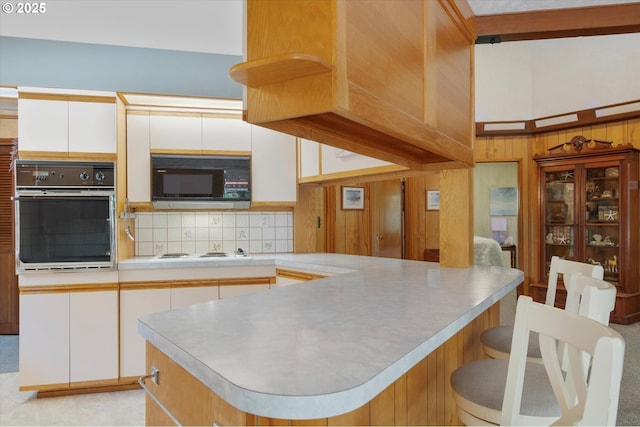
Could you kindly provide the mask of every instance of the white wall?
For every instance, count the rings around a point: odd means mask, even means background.
[[[491,121],[524,120],[640,99],[640,33],[629,34],[499,43],[475,45],[476,75],[476,121]]]

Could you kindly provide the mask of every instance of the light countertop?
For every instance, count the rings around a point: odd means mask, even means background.
[[[366,403],[523,281],[523,273],[516,269],[482,266],[465,269],[440,268],[437,263],[335,254],[283,254],[222,261],[237,263],[270,263],[279,267],[323,271],[337,275],[322,279],[144,316],[138,321],[141,335],[228,402],[239,409],[260,416],[289,419],[311,419],[335,416],[355,409]],[[138,260],[129,262],[124,268],[154,268],[155,260]],[[162,260],[162,266],[183,266],[207,260]]]

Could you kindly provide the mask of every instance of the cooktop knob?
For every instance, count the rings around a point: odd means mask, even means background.
[[[89,174],[85,171],[84,171],[80,174],[79,178],[83,181],[87,181],[89,178]]]
[[[103,172],[102,171],[98,171],[97,173],[96,171],[95,177],[96,181],[98,181],[100,182],[104,180],[105,176]]]

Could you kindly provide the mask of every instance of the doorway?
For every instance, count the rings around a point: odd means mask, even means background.
[[[373,256],[392,258],[405,258],[404,208],[404,181],[395,179],[393,180],[379,181],[372,183],[372,205]]]
[[[494,162],[492,163],[478,163],[474,170],[474,234],[483,237],[492,238],[506,248],[503,254],[503,265],[517,267],[517,249],[518,245],[520,193],[518,186],[518,162]],[[511,255],[515,255],[512,263]]]
[[[484,237],[492,238],[502,245],[502,266],[518,268],[519,264],[518,258],[519,240],[519,233],[522,229],[520,222],[522,201],[519,174],[519,162],[494,162],[490,163],[477,163],[474,172],[474,235]],[[500,301],[500,324],[513,324],[515,316],[515,309],[518,292],[516,288]]]

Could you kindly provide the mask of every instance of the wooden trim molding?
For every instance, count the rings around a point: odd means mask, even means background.
[[[475,17],[475,27],[478,37],[488,39],[493,36],[495,41],[515,41],[584,36],[616,34],[640,32],[640,3],[623,4],[538,11],[492,15],[481,15]]]
[[[75,95],[71,94],[67,95],[48,93],[26,92],[19,92],[19,99],[51,100],[54,101],[70,101],[85,102],[108,103],[115,103],[117,97],[113,96],[80,95]]]
[[[476,122],[476,137],[507,135],[528,135],[545,132],[588,126],[640,117],[640,100],[632,101],[570,112],[527,120],[511,121]]]
[[[18,154],[18,158],[22,160],[67,160],[90,161],[116,161],[116,153],[95,153],[73,152],[65,152],[61,151],[57,152],[47,151],[33,151],[19,150]]]
[[[94,292],[117,291],[119,287],[118,283],[94,283],[90,284],[82,284],[60,285],[29,286],[21,287],[19,289],[20,295],[35,294],[60,293],[75,292]]]
[[[277,268],[276,271],[276,276],[279,277],[298,280],[305,281],[309,281],[324,278],[329,276],[313,273],[302,271]]]

